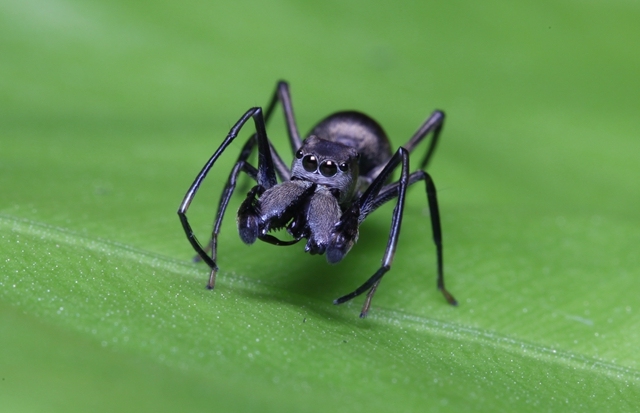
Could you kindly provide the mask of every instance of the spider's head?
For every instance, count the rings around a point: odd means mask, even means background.
[[[306,139],[295,155],[292,166],[292,179],[299,179],[313,182],[327,187],[338,192],[338,200],[341,204],[351,198],[355,190],[359,175],[358,166],[359,154],[354,148],[335,142],[330,141],[311,135]]]

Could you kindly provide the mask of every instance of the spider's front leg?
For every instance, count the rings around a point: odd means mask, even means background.
[[[256,139],[261,152],[270,156],[269,145],[266,135],[265,127],[261,109],[256,107],[250,109],[237,121],[221,144],[204,166],[188,190],[177,212],[188,240],[198,255],[212,270],[208,287],[213,288],[215,281],[215,275],[218,269],[215,259],[215,239],[212,237],[210,257],[197,238],[187,218],[187,211],[201,184],[215,163],[225,150],[234,140],[247,121],[253,118],[256,128]],[[219,209],[218,218],[216,222],[216,228],[218,228],[225,210],[228,199],[235,186],[235,180],[238,174],[245,164],[246,159],[249,155],[253,146],[253,136],[245,145],[241,155],[227,183]],[[265,159],[264,155],[260,157],[261,165],[254,178],[261,185],[275,185],[276,178],[272,159]]]
[[[407,187],[409,183],[409,175],[408,171],[409,165],[408,151],[401,147],[396,152],[360,198],[355,203],[353,217],[349,217],[349,222],[356,222],[356,227],[379,205],[376,200],[385,182],[396,167],[401,166],[401,175],[398,185],[397,196],[398,200],[393,212],[390,232],[381,267],[361,286],[351,293],[334,300],[334,304],[341,304],[352,299],[365,292],[369,291],[361,312],[360,318],[366,317],[373,297],[382,278],[391,266],[397,245],[401,224]],[[343,216],[341,223],[346,221]],[[356,217],[355,210],[359,213]]]

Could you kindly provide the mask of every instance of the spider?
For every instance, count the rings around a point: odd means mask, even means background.
[[[359,226],[368,216],[384,203],[397,198],[388,239],[381,266],[367,281],[354,291],[335,300],[333,304],[342,304],[368,291],[359,317],[365,318],[370,308],[372,299],[384,275],[390,270],[399,237],[407,187],[422,180],[425,185],[437,258],[437,286],[450,305],[457,305],[456,299],[444,287],[442,234],[435,185],[430,175],[424,170],[435,150],[445,117],[444,111],[435,110],[403,147],[393,152],[388,138],[380,125],[370,117],[357,111],[342,111],[323,118],[302,141],[296,124],[288,84],[280,80],[265,112],[259,107],[251,108],[238,120],[220,146],[206,163],[187,192],[178,210],[180,220],[189,241],[197,253],[196,260],[203,260],[211,269],[207,288],[214,288],[217,271],[217,243],[222,220],[236,186],[239,174],[243,172],[256,182],[238,209],[237,224],[240,237],[245,244],[253,244],[257,239],[274,245],[287,246],[306,238],[305,251],[311,254],[326,254],[327,262],[334,264],[342,260],[358,239]],[[232,142],[249,119],[253,119],[256,131],[244,144],[227,180],[220,199],[211,238],[207,246],[203,247],[196,237],[188,221],[186,213],[200,185],[217,160]],[[283,107],[288,136],[294,156],[291,168],[286,165],[274,149],[267,135],[266,126],[278,102]],[[409,173],[409,154],[430,132],[432,137],[419,169]],[[292,240],[281,240],[269,232],[285,228]],[[249,164],[249,158],[257,145],[258,167]],[[392,183],[392,173],[400,167],[400,179]]]

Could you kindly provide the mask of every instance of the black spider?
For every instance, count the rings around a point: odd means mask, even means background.
[[[178,213],[188,239],[200,258],[208,264],[211,269],[208,288],[214,288],[217,270],[217,239],[224,214],[237,183],[238,176],[242,171],[257,182],[239,208],[237,222],[240,238],[247,244],[252,244],[258,239],[276,245],[291,245],[303,239],[307,240],[305,251],[314,254],[326,254],[327,261],[332,264],[341,261],[357,240],[359,226],[369,214],[391,199],[398,198],[393,214],[390,234],[380,268],[362,285],[351,293],[334,300],[334,304],[341,304],[369,290],[359,317],[365,317],[370,307],[372,298],[384,274],[390,269],[398,241],[407,187],[419,181],[424,181],[430,212],[433,237],[437,254],[437,286],[450,304],[457,305],[456,300],[444,287],[441,227],[435,186],[429,174],[423,170],[434,152],[445,117],[443,111],[434,111],[408,142],[393,154],[388,138],[379,124],[367,115],[353,111],[338,112],[325,118],[313,128],[305,140],[301,140],[295,120],[287,82],[279,82],[265,113],[258,107],[249,109],[231,129],[228,135],[197,176],[185,196]],[[244,145],[227,181],[220,200],[211,240],[204,249],[195,236],[186,216],[186,212],[200,185],[216,161],[251,117],[257,130]],[[290,143],[295,156],[290,170],[278,155],[267,137],[266,125],[278,101],[283,106]],[[409,173],[409,154],[430,132],[432,136],[426,155],[417,171]],[[285,227],[294,240],[283,241],[268,232]],[[251,166],[248,160],[257,143],[258,150],[258,167]],[[400,167],[400,180],[388,183],[396,167]]]

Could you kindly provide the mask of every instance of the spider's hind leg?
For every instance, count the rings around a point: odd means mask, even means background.
[[[430,115],[420,127],[403,147],[411,153],[420,142],[431,132],[433,132],[427,151],[420,165],[420,169],[425,169],[434,153],[438,143],[440,134],[444,125],[445,113],[440,110],[436,110]]]

